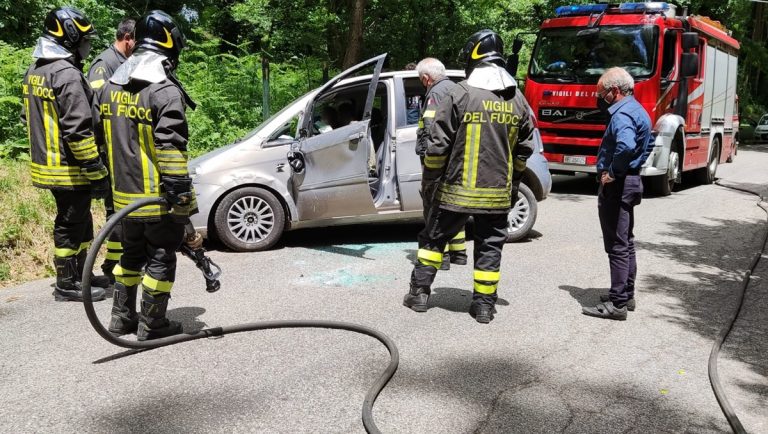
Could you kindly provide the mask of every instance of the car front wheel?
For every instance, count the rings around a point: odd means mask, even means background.
[[[269,249],[278,241],[285,227],[285,213],[281,203],[270,191],[257,187],[245,187],[233,191],[227,194],[217,207],[214,220],[216,232],[220,240],[228,247],[236,251],[259,251]]]
[[[537,215],[537,201],[531,189],[526,185],[521,183],[519,187],[519,192],[518,199],[510,211],[508,217],[509,225],[507,231],[508,231],[507,242],[513,242],[521,240],[528,236],[535,223]]]

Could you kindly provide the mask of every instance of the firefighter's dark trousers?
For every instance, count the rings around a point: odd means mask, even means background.
[[[421,192],[423,203],[423,213],[425,222],[429,221],[429,216],[432,211],[437,208],[434,198],[435,189],[438,183],[422,184]],[[454,237],[449,240],[444,250],[445,253],[457,253],[465,257],[466,251],[466,235],[465,228],[461,227]],[[419,242],[421,242],[421,237],[419,237]],[[420,243],[418,247],[422,247]]]
[[[57,206],[57,213],[54,223],[54,229],[53,234],[56,257],[65,258],[75,256],[81,251],[88,248],[93,238],[93,222],[90,208],[91,204],[90,190],[51,190]]]
[[[619,177],[612,182],[601,186],[598,196],[598,205],[599,217],[603,236],[605,253],[608,253],[611,278],[610,299],[616,305],[622,306],[634,297],[634,286],[637,270],[633,230],[634,224],[634,207],[641,202],[643,187],[640,175],[629,175],[625,177]]]
[[[127,287],[142,284],[144,290],[154,296],[165,293],[170,293],[175,280],[176,262],[176,253],[184,239],[184,224],[174,222],[168,215],[155,222],[144,222],[128,219],[123,220],[122,242],[123,250],[119,265],[115,267],[114,271],[116,282],[121,283]],[[140,275],[143,269],[144,273],[143,279]]]
[[[497,297],[497,288],[500,277],[500,267],[503,247],[507,238],[508,214],[468,214],[454,212],[435,207],[424,229],[419,235],[419,242],[418,259],[411,276],[411,285],[429,291],[442,261],[443,252],[448,241],[454,237],[458,232],[463,230],[470,215],[474,218],[475,227],[474,234],[474,281],[473,302],[494,305]]]
[[[107,242],[107,250],[105,260],[102,269],[107,269],[111,270],[113,266],[119,262],[122,251],[121,237],[122,235],[122,222],[119,222],[110,235]],[[112,198],[111,190],[108,195],[104,200],[106,215],[107,220],[115,213]]]

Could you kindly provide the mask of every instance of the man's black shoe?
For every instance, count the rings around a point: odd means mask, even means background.
[[[404,306],[408,307],[416,312],[422,313],[428,311],[427,304],[429,296],[429,289],[419,288],[415,287],[411,287],[409,293],[405,295],[403,302]]]
[[[491,305],[487,304],[476,303],[472,303],[470,307],[469,313],[478,323],[487,324],[491,322],[494,318],[493,314],[496,312],[495,307]]]
[[[615,306],[612,302],[608,301],[597,305],[594,307],[583,307],[583,314],[596,317],[617,320],[626,320],[627,316],[627,308],[626,306],[619,308]]]
[[[630,311],[635,311],[636,307],[636,302],[634,298],[631,298],[626,304],[627,310]],[[600,300],[601,302],[605,302],[610,301],[610,296],[606,294],[607,295],[600,295]]]

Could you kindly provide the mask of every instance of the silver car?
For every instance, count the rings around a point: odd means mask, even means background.
[[[420,192],[421,166],[415,150],[419,98],[424,92],[415,71],[381,72],[385,55],[380,55],[348,69],[317,89],[301,97],[268,119],[240,141],[205,154],[189,162],[200,212],[191,218],[195,228],[205,236],[214,236],[234,251],[259,251],[272,247],[285,231],[301,228],[400,221],[417,221],[423,218]],[[551,189],[551,178],[537,129],[535,133],[537,150],[528,162],[519,199],[510,213],[509,241],[518,240],[528,235],[536,220],[537,202],[545,199]],[[456,82],[464,78],[464,72],[451,70],[447,74]]]

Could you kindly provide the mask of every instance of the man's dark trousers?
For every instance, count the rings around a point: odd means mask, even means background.
[[[634,225],[634,207],[641,202],[643,187],[640,175],[631,174],[624,177],[617,177],[614,181],[601,186],[598,196],[598,209],[605,250],[609,257],[611,276],[610,298],[614,305],[621,306],[625,305],[629,299],[634,298],[634,287],[637,269],[636,261],[633,229]]]

